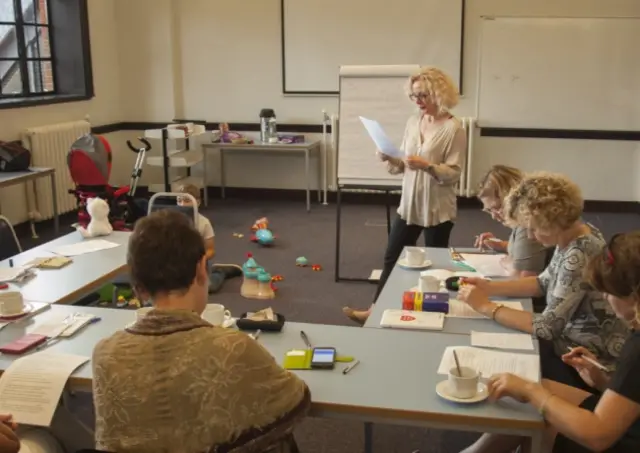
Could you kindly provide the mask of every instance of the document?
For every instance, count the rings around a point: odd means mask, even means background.
[[[471,346],[484,347],[498,349],[527,350],[533,350],[534,347],[531,335],[515,333],[494,333],[471,331]]]
[[[376,121],[368,119],[363,117],[359,117],[368,133],[380,152],[390,157],[397,158],[402,158],[403,154],[393,143],[383,130],[380,124]]]
[[[44,351],[19,358],[13,362],[0,378],[0,414],[12,414],[15,422],[26,425],[49,427],[66,383],[68,379],[75,369],[89,360],[89,358],[81,356]]]
[[[504,373],[511,373],[534,382],[538,382],[540,378],[540,360],[538,355],[534,354],[525,354],[495,351],[473,347],[462,346],[458,347],[447,347],[444,353],[438,370],[438,374],[447,375],[452,368],[456,366],[453,352],[455,349],[459,362],[460,366],[469,367],[478,371],[482,378],[489,379],[493,374]]]
[[[486,317],[476,311],[465,302],[455,299],[449,299],[449,310],[448,317],[469,318],[477,318],[481,319]],[[515,310],[523,310],[522,303],[517,301],[492,301],[494,302]]]
[[[427,275],[432,276],[436,278],[441,281],[445,281],[447,279],[451,277],[472,278],[485,278],[482,274],[475,272],[469,272],[461,271],[455,272],[444,269],[430,269],[430,270],[421,271],[421,275]]]
[[[502,265],[501,260],[507,255],[503,254],[468,254],[462,253],[461,256],[465,264],[473,268],[478,272],[488,277],[508,277],[509,273]]]
[[[73,336],[77,332],[96,320],[96,315],[78,313],[68,316],[61,315],[53,317],[53,319],[49,318],[48,317],[46,322],[38,325],[28,333],[42,335],[50,338],[61,337],[65,338]]]
[[[119,244],[101,239],[94,239],[90,240],[85,240],[77,243],[60,246],[53,249],[52,252],[64,256],[75,256],[107,249],[118,247]]]

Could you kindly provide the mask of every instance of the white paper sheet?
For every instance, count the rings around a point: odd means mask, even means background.
[[[438,370],[438,374],[447,375],[450,369],[456,366],[453,354],[453,350],[455,350],[459,360],[460,366],[466,366],[477,370],[483,378],[488,379],[493,375],[499,373],[511,373],[532,381],[538,382],[540,377],[540,363],[538,355],[532,354],[525,354],[496,351],[464,346],[459,347],[447,347],[444,353]]]
[[[17,267],[0,267],[0,282],[12,282],[20,280],[29,270],[32,266],[19,266]]]
[[[403,154],[393,143],[383,130],[380,124],[376,121],[359,116],[360,119],[371,138],[377,147],[379,151],[390,157],[397,158],[402,158]]]
[[[494,333],[471,331],[471,346],[499,349],[524,350],[533,350],[534,347],[531,335],[516,333]]]
[[[484,276],[477,272],[471,272],[461,271],[455,272],[444,269],[430,269],[421,272],[421,275],[429,275],[434,277],[439,280],[443,281],[451,277],[455,277],[484,278]]]
[[[509,276],[509,272],[502,267],[501,260],[507,255],[503,254],[468,254],[462,253],[461,256],[465,264],[469,265],[477,271],[477,272],[489,277],[505,277]]]
[[[91,240],[86,240],[76,243],[57,247],[52,250],[51,251],[60,255],[67,256],[75,256],[107,249],[118,247],[119,244],[101,239],[93,239]]]
[[[89,358],[81,356],[44,351],[26,356],[15,360],[3,374],[0,380],[0,413],[12,414],[15,421],[19,424],[48,427],[50,424],[66,383],[69,377],[75,369],[89,360]]]
[[[469,318],[484,318],[486,317],[476,311],[464,302],[456,299],[449,299],[449,310],[448,317]],[[501,304],[508,308],[516,310],[523,310],[522,303],[517,301],[492,301]]]
[[[51,338],[58,336],[65,338],[70,337],[94,320],[96,316],[89,314],[76,314],[71,317],[65,316],[56,316],[54,319],[48,318],[46,323],[39,324],[32,330],[28,333],[43,335]]]

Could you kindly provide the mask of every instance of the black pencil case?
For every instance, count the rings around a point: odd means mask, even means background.
[[[285,323],[285,317],[281,314],[275,312],[276,320],[271,321],[267,320],[258,321],[252,320],[247,318],[247,313],[243,313],[240,318],[238,318],[236,322],[236,326],[241,330],[246,331],[255,331],[259,330],[267,332],[279,332],[282,330]]]

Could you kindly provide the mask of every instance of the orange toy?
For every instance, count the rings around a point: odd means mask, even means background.
[[[272,277],[272,281],[274,282],[278,282],[284,280],[284,277],[281,275],[276,275]]]
[[[252,225],[251,230],[255,232],[262,229],[268,229],[268,225],[269,223],[268,218],[264,217],[255,221],[253,227]]]
[[[316,264],[312,265],[312,270],[315,271],[321,271],[322,269],[320,265]]]

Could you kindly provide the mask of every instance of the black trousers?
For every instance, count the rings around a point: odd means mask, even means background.
[[[382,273],[378,285],[374,300],[374,304],[401,254],[404,247],[409,246],[416,246],[418,239],[422,233],[424,237],[424,242],[426,247],[444,248],[449,248],[449,240],[454,224],[450,221],[429,227],[424,227],[416,225],[410,225],[398,216],[393,222],[388,239],[388,242],[384,257],[384,263]]]
[[[584,382],[577,371],[572,367],[564,363],[560,357],[556,353],[552,342],[548,340],[539,339],[539,349],[542,378],[552,380],[567,385],[584,390],[590,393],[598,393],[598,390],[592,388]]]

